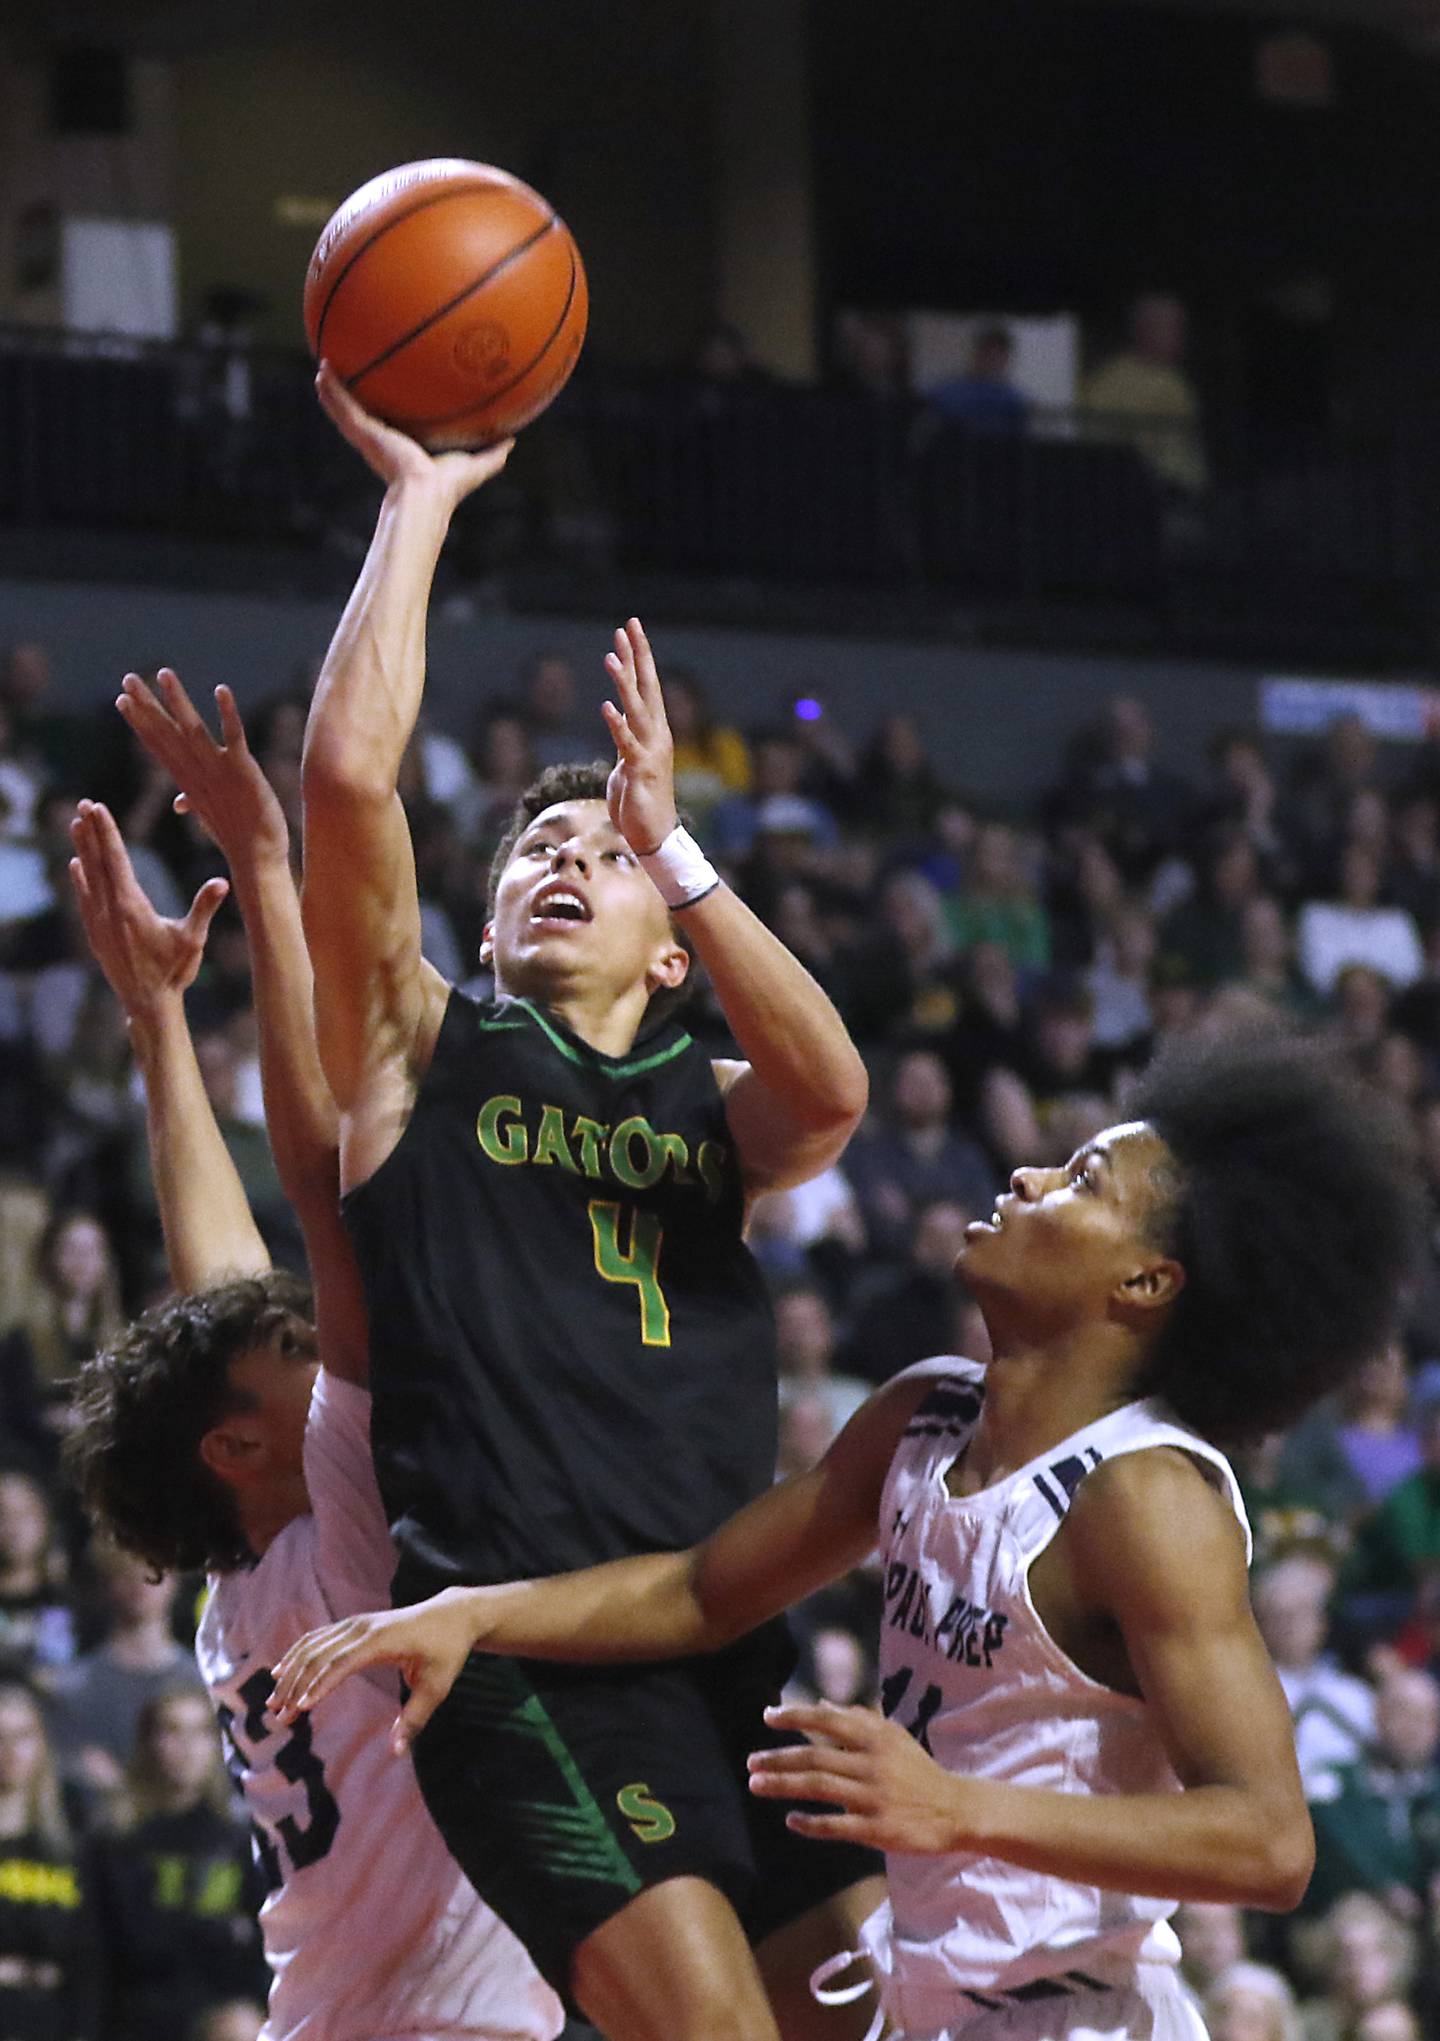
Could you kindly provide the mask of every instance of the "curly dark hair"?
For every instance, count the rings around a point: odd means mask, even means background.
[[[233,1493],[200,1459],[200,1441],[219,1421],[252,1405],[230,1380],[230,1364],[289,1323],[311,1324],[311,1300],[306,1284],[287,1272],[277,1270],[233,1279],[198,1292],[175,1296],[148,1310],[81,1370],[75,1385],[76,1426],[65,1441],[65,1459],[92,1520],[118,1545],[161,1571],[230,1571],[254,1562],[241,1528]]]
[[[580,800],[605,800],[612,762],[601,759],[549,765],[518,797],[510,819],[493,855],[488,875],[486,909],[487,917],[493,914],[500,879],[525,829],[544,811],[558,803]],[[645,1017],[647,1027],[667,1017],[689,1001],[694,991],[694,969],[676,989],[663,988],[651,995]],[[676,940],[694,961],[694,951],[689,939],[671,917],[671,927]]]
[[[1137,1387],[1163,1398],[1184,1421],[1219,1444],[1238,1444],[1286,1426],[1376,1352],[1392,1331],[1417,1264],[1425,1207],[1411,1137],[1398,1111],[1319,1048],[1265,1033],[1181,1039],[1162,1053],[1142,1079],[1129,1108],[1159,1133],[1176,1167],[1158,1207],[1157,1236],[1185,1269],[1186,1281]]]

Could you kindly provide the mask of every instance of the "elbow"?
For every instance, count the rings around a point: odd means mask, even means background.
[[[302,796],[307,813],[387,802],[395,792],[394,777],[379,769],[371,746],[338,733],[318,732],[313,727],[307,731],[301,770]]]
[[[1309,1816],[1302,1811],[1268,1828],[1263,1836],[1258,1837],[1252,1889],[1237,1896],[1242,1904],[1277,1914],[1291,1913],[1299,1906],[1310,1884],[1315,1862],[1315,1839]]]

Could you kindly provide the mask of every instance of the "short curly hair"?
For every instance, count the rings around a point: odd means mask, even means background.
[[[80,1370],[75,1389],[76,1425],[65,1441],[65,1460],[94,1524],[119,1546],[160,1571],[233,1571],[255,1559],[242,1531],[233,1493],[201,1460],[200,1441],[222,1419],[252,1406],[230,1379],[230,1364],[289,1324],[310,1326],[312,1306],[307,1285],[286,1271],[272,1270],[167,1299],[144,1314]]]
[[[540,814],[559,803],[582,800],[605,800],[613,762],[599,759],[589,762],[550,764],[517,798],[510,820],[494,851],[488,875],[486,909],[487,917],[493,915],[500,880],[524,831]],[[677,989],[664,988],[652,994],[645,1015],[647,1026],[667,1017],[689,1001],[694,991],[693,970]],[[671,926],[675,939],[694,961],[693,946],[671,916]]]
[[[1147,1362],[1139,1392],[1161,1396],[1184,1421],[1218,1444],[1238,1444],[1287,1426],[1376,1352],[1394,1329],[1417,1265],[1426,1209],[1410,1133],[1392,1104],[1315,1046],[1267,1033],[1179,1039],[1156,1059],[1130,1099],[1130,1110],[1156,1130],[1175,1165],[1157,1203],[1157,1239],[1185,1270],[1186,1283]]]

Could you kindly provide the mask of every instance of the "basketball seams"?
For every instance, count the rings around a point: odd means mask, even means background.
[[[494,262],[488,269],[445,304],[437,308],[416,326],[389,344],[373,359],[345,380],[347,388],[354,392],[365,378],[384,365],[467,301],[560,225],[558,215],[551,213],[548,219]],[[571,293],[573,298],[574,280],[572,266]],[[567,296],[567,313],[570,300]]]
[[[541,363],[563,329],[573,307],[580,272],[577,251],[572,244],[570,251],[570,280],[563,308],[554,326],[540,347],[526,364],[504,384],[489,392],[477,402],[437,417],[407,421],[402,429],[413,434],[430,431],[464,419],[472,412],[487,409],[497,400],[518,386]],[[510,431],[520,430],[517,424]]]
[[[399,211],[392,213],[349,255],[330,287],[317,321],[313,352],[318,360],[323,357],[323,339],[325,324],[339,289],[361,259],[395,226],[423,211],[440,204],[474,196],[477,191],[486,188],[476,183],[468,183],[428,193]],[[551,221],[558,217],[552,213]]]

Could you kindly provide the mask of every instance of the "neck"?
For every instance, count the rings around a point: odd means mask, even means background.
[[[1136,1357],[1132,1340],[1114,1328],[1089,1324],[1042,1336],[1005,1326],[987,1304],[985,1315],[992,1341],[992,1359],[986,1371],[984,1407],[966,1462],[985,1486],[1003,1478],[1131,1399]]]
[[[310,1512],[310,1502],[302,1473],[279,1477],[240,1503],[239,1513],[241,1528],[249,1548],[258,1559],[290,1523]]]
[[[161,1781],[154,1788],[152,1797],[155,1813],[167,1815],[185,1813],[198,1804],[200,1796],[192,1789]]]
[[[616,996],[612,989],[579,985],[532,990],[502,983],[497,976],[497,989],[508,995],[528,998],[560,1018],[580,1040],[604,1055],[623,1055],[632,1047],[641,1026],[649,1001],[649,988],[642,983]]]
[[[115,1633],[108,1642],[107,1653],[118,1665],[133,1670],[162,1669],[175,1655],[179,1647],[169,1628],[168,1620],[162,1616],[144,1619],[137,1624],[126,1626]]]
[[[0,1789],[0,1837],[12,1838],[23,1834],[29,1825],[29,1794],[26,1788]]]

